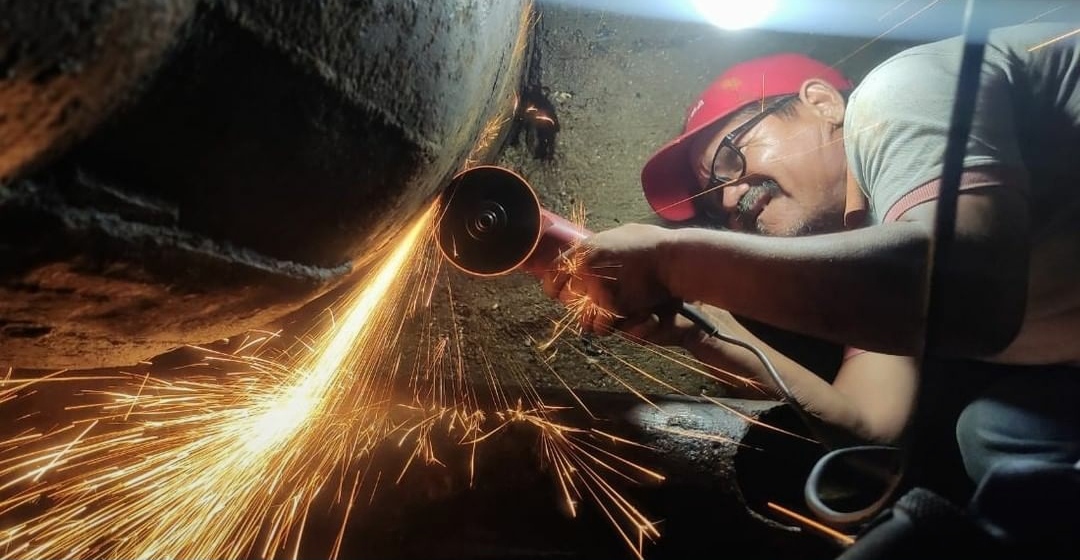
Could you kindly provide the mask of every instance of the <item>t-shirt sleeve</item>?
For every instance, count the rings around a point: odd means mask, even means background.
[[[893,205],[911,191],[941,176],[957,82],[961,43],[954,42],[940,45],[934,50],[912,52],[894,57],[873,71],[851,95],[845,124],[845,147],[852,172],[870,202],[871,222],[880,223]],[[1022,165],[1015,134],[1009,78],[1001,67],[983,65],[977,108],[964,159],[965,168],[995,164],[1017,169]]]
[[[849,359],[858,355],[866,353],[868,351],[853,347],[849,346],[845,346],[843,350],[842,361],[846,361]]]

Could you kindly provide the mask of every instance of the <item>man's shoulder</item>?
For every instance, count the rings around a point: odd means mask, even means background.
[[[902,82],[911,86],[934,85],[926,79],[937,73],[947,75],[954,72],[955,67],[959,62],[962,44],[957,38],[909,48],[890,57],[876,66],[866,76],[855,89],[856,92],[871,90],[877,90],[882,93],[894,96],[899,92],[895,88]]]
[[[845,122],[860,129],[887,121],[902,120],[935,108],[927,105],[927,101],[946,98],[955,92],[955,67],[960,60],[950,52],[947,45],[932,44],[913,48],[900,52],[880,64],[867,74],[849,96]]]
[[[889,83],[898,79],[929,83],[928,78],[937,73],[955,78],[963,52],[963,37],[952,37],[907,48],[882,62],[869,72],[856,90],[877,84]],[[1050,50],[1038,48],[1052,44],[1056,48],[1077,48],[1075,24],[1056,22],[1022,24],[992,29],[988,35],[984,64],[1000,66],[1022,63],[1034,53],[1046,53]]]

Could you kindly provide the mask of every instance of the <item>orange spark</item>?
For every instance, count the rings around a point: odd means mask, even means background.
[[[1048,40],[1034,46],[1028,48],[1026,52],[1032,52],[1043,48],[1070,37],[1080,34],[1080,28],[1074,30]]]

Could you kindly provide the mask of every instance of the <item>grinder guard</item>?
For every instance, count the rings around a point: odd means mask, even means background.
[[[542,208],[535,193],[526,180],[511,170],[496,166],[480,166],[463,171],[453,178],[442,195],[442,207],[438,225],[438,244],[444,256],[458,268],[469,274],[481,276],[498,276],[520,269],[538,277],[550,270],[559,254],[575,242],[586,238],[590,233],[562,217]]]

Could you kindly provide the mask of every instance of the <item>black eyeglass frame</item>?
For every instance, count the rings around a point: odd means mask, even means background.
[[[767,117],[779,110],[798,97],[797,93],[781,97],[765,107],[758,113],[731,131],[722,138],[712,158],[709,170],[710,175],[704,191],[711,190],[726,184],[737,181],[746,176],[746,158],[741,149],[734,144],[736,140]],[[716,164],[721,153],[724,148],[732,150],[736,155],[740,163],[740,169],[738,176],[734,178],[716,175]]]

